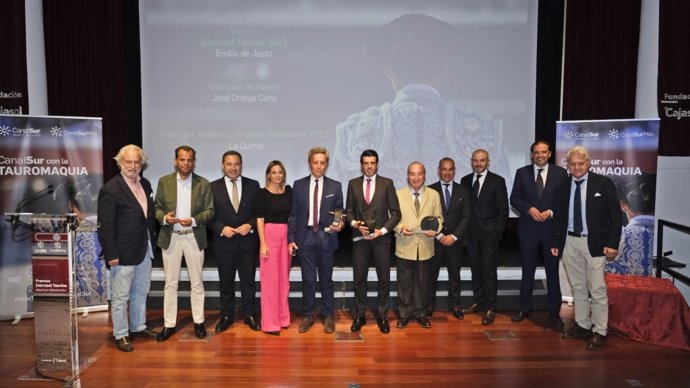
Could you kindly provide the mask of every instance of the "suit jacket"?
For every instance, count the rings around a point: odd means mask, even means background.
[[[434,243],[435,239],[422,234],[415,234],[411,236],[405,236],[400,233],[403,226],[415,231],[422,230],[421,226],[421,222],[424,217],[430,216],[437,217],[441,226],[443,222],[441,203],[438,193],[435,190],[426,188],[422,191],[419,214],[416,214],[411,190],[408,186],[397,191],[398,200],[400,205],[401,213],[401,220],[395,228],[396,236],[396,240],[395,253],[397,257],[409,260],[430,260],[434,255]]]
[[[214,213],[213,200],[209,183],[206,179],[195,174],[192,174],[191,199],[191,215],[194,219],[197,226],[193,228],[195,239],[200,250],[207,248],[207,241],[206,224],[210,221]],[[174,225],[163,224],[164,218],[166,214],[176,209],[177,201],[177,172],[161,177],[158,183],[154,202],[155,204],[155,216],[157,221],[161,224],[161,228],[159,232],[157,244],[160,248],[165,249],[169,247]]]
[[[622,226],[622,217],[619,205],[615,186],[610,178],[589,171],[587,178],[585,208],[588,233],[587,240],[590,253],[593,257],[602,256],[604,247],[618,249],[620,241]],[[560,249],[558,254],[562,256],[568,228],[570,193],[572,178],[565,179],[558,185],[554,194],[554,218],[552,228],[553,238],[552,247]]]
[[[308,224],[310,211],[309,206],[310,195],[314,195],[309,190],[311,175],[293,182],[292,208],[288,223],[288,243],[296,243],[298,247],[302,246],[306,238],[308,232],[307,228]],[[343,200],[342,187],[341,183],[325,176],[318,182],[322,185],[322,191],[321,200],[319,206],[318,227],[319,231],[323,231],[327,227],[331,225],[333,218],[332,211],[337,208],[343,209]],[[333,251],[338,249],[338,233],[319,233],[324,249]]]
[[[147,214],[145,215],[138,201],[120,173],[119,173],[100,188],[97,211],[99,227],[98,234],[102,249],[102,255],[106,262],[115,259],[119,259],[119,265],[137,265],[144,261],[148,249],[148,241],[155,241],[155,224],[153,194],[149,181],[142,177],[140,182],[146,194],[148,203],[147,208]]]
[[[348,185],[346,206],[347,220],[348,224],[355,220],[360,221],[369,220],[373,220],[375,229],[380,229],[385,227],[387,231],[391,232],[400,220],[401,216],[400,206],[393,182],[391,179],[376,175],[376,188],[373,196],[369,204],[366,204],[364,197],[364,177],[360,176],[349,181]],[[353,238],[362,236],[358,229],[353,228]],[[389,233],[381,237],[390,240]]]
[[[534,165],[531,164],[517,169],[510,197],[510,203],[519,213],[518,235],[522,238],[532,239],[550,239],[551,235],[551,230],[552,218],[542,222],[535,221],[529,214],[529,209],[535,207],[541,212],[549,209],[553,211],[554,193],[555,189],[563,179],[566,179],[568,175],[565,169],[559,166],[553,164],[549,164],[545,185],[541,198],[538,195],[536,188],[536,180],[534,172]]]
[[[506,224],[509,212],[508,207],[508,199],[507,190],[504,178],[487,170],[481,190],[476,201],[470,196],[472,215],[471,224],[479,227],[482,232],[502,234]],[[470,193],[473,182],[474,172],[465,176],[461,180],[461,185],[467,188]]]
[[[461,246],[466,245],[467,239],[466,234],[470,221],[471,216],[470,197],[469,190],[458,183],[452,182],[452,190],[448,208],[446,208],[444,197],[442,182],[438,181],[428,187],[438,192],[442,207],[443,221],[443,227],[441,231],[444,235],[452,234],[459,240],[455,243]]]
[[[225,176],[210,183],[213,200],[214,214],[208,227],[213,233],[213,248],[217,251],[230,251],[235,249],[238,245],[244,249],[258,249],[258,236],[255,232],[256,228],[256,220],[254,203],[259,193],[260,189],[259,183],[255,180],[241,176],[242,190],[239,208],[235,211],[230,198],[225,181]],[[236,235],[231,238],[226,238],[221,236],[221,232],[225,226],[238,227],[246,223],[250,224],[252,228],[252,232],[244,236],[240,235]]]

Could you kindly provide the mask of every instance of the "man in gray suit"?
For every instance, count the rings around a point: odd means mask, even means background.
[[[385,334],[390,331],[387,315],[389,304],[391,252],[391,232],[401,219],[401,212],[395,188],[392,180],[378,175],[378,155],[376,151],[368,149],[361,154],[360,161],[363,176],[352,179],[348,184],[346,206],[347,219],[353,230],[353,273],[355,292],[355,317],[351,328],[353,332],[359,331],[365,324],[365,315],[367,303],[367,278],[369,266],[369,260],[373,258],[378,278],[377,321],[380,331]]]

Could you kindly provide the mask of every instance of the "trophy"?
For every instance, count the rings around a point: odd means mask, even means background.
[[[333,215],[333,219],[330,225],[323,230],[327,233],[331,233],[333,228],[337,228],[343,219],[345,215],[345,210],[341,208],[335,208],[334,210],[329,212],[329,214]]]
[[[441,229],[441,225],[438,218],[434,216],[427,216],[422,219],[420,226],[420,230],[415,230],[415,233],[420,234],[424,234],[428,231],[434,231],[437,235]]]

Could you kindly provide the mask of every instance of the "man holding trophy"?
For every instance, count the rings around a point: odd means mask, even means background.
[[[362,152],[360,159],[361,168],[363,175],[352,179],[348,185],[346,207],[348,221],[353,230],[353,275],[355,291],[355,315],[351,328],[352,333],[358,331],[367,323],[365,316],[367,304],[367,281],[370,259],[373,259],[377,274],[378,282],[377,313],[377,323],[380,331],[385,334],[391,332],[387,317],[389,305],[391,253],[391,237],[390,233],[400,220],[401,214],[398,200],[392,180],[378,175],[378,154],[375,150],[367,149]]]

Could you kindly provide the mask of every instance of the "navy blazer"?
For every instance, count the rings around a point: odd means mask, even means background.
[[[146,217],[135,195],[134,195],[120,172],[101,188],[99,193],[97,214],[99,226],[98,234],[102,249],[102,255],[106,262],[115,259],[119,259],[119,265],[137,265],[143,262],[147,252],[149,241],[153,244],[155,240],[155,219],[152,189],[149,181],[142,177],[140,182],[147,197],[148,207]]]
[[[255,200],[259,194],[260,188],[259,183],[255,180],[241,176],[242,192],[238,211],[235,211],[231,201],[225,181],[225,176],[210,183],[215,213],[207,227],[213,232],[213,249],[216,251],[230,251],[235,249],[238,245],[245,249],[251,249],[258,250],[258,235],[256,232]],[[236,235],[231,238],[222,237],[221,232],[225,226],[238,227],[246,223],[250,224],[252,228],[251,232],[244,236],[240,235]]]
[[[540,199],[536,189],[536,178],[534,172],[534,165],[532,164],[517,169],[510,197],[510,204],[519,214],[518,235],[522,238],[533,238],[536,240],[544,240],[548,241],[551,237],[551,230],[552,218],[542,222],[535,221],[529,214],[529,209],[533,207],[537,208],[541,212],[547,210],[553,210],[554,195],[555,189],[562,181],[568,177],[567,172],[564,168],[549,163],[544,190]]]
[[[617,197],[616,187],[610,178],[589,171],[586,193],[585,207],[588,232],[587,240],[590,253],[593,257],[603,256],[604,247],[618,249],[622,230],[622,216]],[[554,196],[554,218],[552,228],[552,248],[559,248],[559,257],[562,256],[568,229],[570,194],[572,179],[568,178],[563,180],[557,187]]]
[[[429,186],[429,188],[436,190],[439,194],[441,202],[443,217],[443,227],[441,232],[446,235],[451,234],[458,238],[457,242],[462,246],[466,245],[467,239],[466,235],[471,216],[470,195],[467,188],[455,182],[452,183],[452,188],[450,202],[448,208],[446,208],[445,199],[442,182],[439,181]]]
[[[320,232],[319,235],[324,250],[329,250],[333,251],[338,249],[338,233],[322,233],[326,227],[330,226],[333,220],[333,215],[329,213],[338,208],[343,210],[343,200],[342,187],[341,183],[327,177],[323,176],[319,183],[322,184],[322,191],[321,200],[319,207],[318,228]],[[314,195],[309,190],[311,175],[293,182],[292,208],[288,223],[288,243],[296,243],[298,247],[302,246],[306,238],[310,210],[309,205],[310,195]]]
[[[478,199],[475,201],[470,197],[472,212],[472,216],[471,225],[477,225],[484,232],[502,234],[504,230],[508,217],[508,199],[507,190],[504,178],[487,170]],[[461,184],[471,193],[473,181],[474,173],[464,176],[461,180]]]

